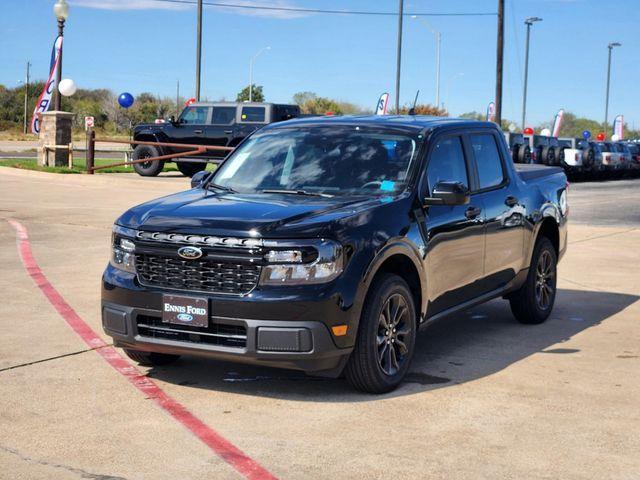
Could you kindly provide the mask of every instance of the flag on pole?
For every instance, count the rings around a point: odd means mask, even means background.
[[[389,93],[383,93],[380,97],[377,104],[376,111],[376,115],[386,115],[387,111],[388,104],[389,98]]]
[[[56,87],[56,76],[59,65],[60,55],[62,47],[63,37],[58,35],[54,43],[51,56],[49,77],[37,101],[31,123],[31,132],[38,135],[40,131],[40,123],[39,114],[48,111],[51,104],[51,100]]]
[[[556,115],[555,118],[552,131],[552,136],[554,137],[558,137],[560,130],[564,114],[564,110],[560,109]]]
[[[490,122],[494,122],[495,120],[495,101],[494,103],[493,101],[488,104],[486,116],[486,120]]]
[[[613,134],[618,136],[618,140],[620,140],[624,139],[624,119],[623,115],[619,115],[615,117],[613,124]]]

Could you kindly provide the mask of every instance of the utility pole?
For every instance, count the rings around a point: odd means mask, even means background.
[[[608,61],[607,74],[606,93],[605,108],[604,129],[606,133],[608,126],[608,118],[609,96],[610,85],[611,65],[612,51],[614,47],[622,46],[620,42],[613,42],[608,44]]]
[[[27,132],[27,128],[28,100],[30,81],[30,67],[31,65],[29,61],[27,62],[26,75],[25,89],[24,102],[24,110],[23,131],[25,135]]]
[[[497,34],[496,70],[496,81],[495,104],[495,122],[499,126],[501,126],[503,82],[504,45],[504,0],[498,0]]]
[[[542,19],[538,17],[531,17],[524,20],[527,27],[526,42],[525,62],[524,81],[523,101],[522,112],[522,130],[524,131],[525,127],[526,113],[527,89],[528,85],[528,71],[529,55],[530,35],[530,31],[531,27],[534,22],[542,21]]]
[[[400,87],[401,65],[402,36],[403,24],[403,0],[399,0],[398,26],[397,43],[397,57],[396,80],[396,85],[395,106],[396,114],[399,114],[400,108]]]
[[[176,114],[175,118],[178,119],[180,113],[179,110],[180,87],[180,83],[178,78],[177,82],[176,97]]]
[[[202,20],[203,2],[202,0],[198,0],[197,7],[197,47],[196,72],[195,95],[196,101],[200,101],[200,86],[201,68],[202,28]]]

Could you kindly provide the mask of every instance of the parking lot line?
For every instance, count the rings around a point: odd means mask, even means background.
[[[152,400],[176,420],[189,430],[215,453],[244,477],[251,480],[263,480],[276,479],[273,475],[229,441],[199,419],[184,406],[166,393],[152,380],[145,376],[127,361],[112,347],[107,344],[75,311],[48,280],[40,268],[33,255],[26,227],[13,218],[7,220],[16,231],[18,250],[23,264],[29,275],[48,300],[66,322],[90,348],[95,350],[104,360],[127,379],[148,398]]]

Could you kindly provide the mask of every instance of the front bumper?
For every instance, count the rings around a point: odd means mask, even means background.
[[[191,296],[190,292],[164,291],[140,286],[132,275],[117,270],[109,266],[105,272],[102,285],[102,320],[104,331],[113,338],[115,346],[137,350],[180,355],[192,355],[221,360],[299,370],[320,375],[336,377],[340,374],[353,347],[348,338],[332,336],[330,325],[349,324],[352,330],[352,311],[340,309],[334,296],[330,292],[325,295],[303,296],[294,293],[286,298],[255,292],[247,296],[230,296],[193,294],[194,297],[207,297],[209,304],[209,329],[199,329],[162,323],[162,293]]]

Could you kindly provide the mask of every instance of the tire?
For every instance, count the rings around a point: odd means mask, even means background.
[[[546,237],[540,237],[536,243],[531,263],[526,281],[519,290],[513,293],[509,298],[511,310],[518,321],[524,324],[541,324],[550,316],[555,301],[557,277],[557,256],[551,241]]]
[[[564,148],[560,147],[554,147],[554,154],[555,160],[554,165],[560,165],[560,166],[564,164],[565,157]]]
[[[206,169],[207,163],[194,163],[180,162],[176,162],[177,167],[180,172],[184,175],[188,177],[193,177],[197,173]]]
[[[532,161],[531,151],[529,146],[527,145],[522,144],[518,146],[517,157],[517,163],[528,164],[530,164]]]
[[[161,366],[173,363],[181,357],[178,355],[165,354],[153,352],[145,352],[136,350],[124,349],[125,354],[132,360],[143,366]]]
[[[584,169],[589,169],[593,166],[595,153],[592,148],[588,148],[588,149],[583,150],[582,165]]]
[[[157,176],[164,168],[164,161],[152,161],[150,162],[145,162],[134,164],[134,169],[140,176]],[[132,156],[132,160],[140,160],[140,159],[156,157],[160,156],[160,152],[156,147],[145,145],[137,145],[134,150]]]
[[[345,369],[346,378],[355,389],[369,393],[384,393],[394,390],[402,381],[407,372],[414,353],[417,323],[414,300],[408,285],[401,277],[391,274],[386,274],[376,279],[368,292],[367,299],[361,316],[356,344]],[[391,322],[392,328],[385,327]]]
[[[546,165],[553,165],[555,161],[555,155],[554,148],[550,146],[545,146],[542,148],[541,155],[541,163],[545,164]]]

